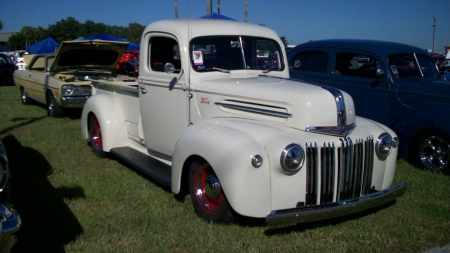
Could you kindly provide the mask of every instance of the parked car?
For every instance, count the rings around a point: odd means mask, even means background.
[[[382,41],[337,39],[308,42],[300,45],[287,52],[291,78],[317,82],[341,89],[349,93],[352,97],[357,109],[356,114],[384,124],[392,128],[398,135],[400,143],[398,156],[408,159],[416,165],[428,169],[449,172],[450,154],[450,87],[448,82],[439,81],[440,75],[430,54],[424,50],[416,47],[403,44]]]
[[[91,93],[91,79],[111,79],[115,78],[114,70],[116,65],[128,44],[127,42],[118,42],[97,40],[85,41],[66,41],[62,42],[56,54],[41,54],[35,55],[27,65],[26,70],[18,70],[14,76],[14,83],[20,88],[22,103],[27,105],[31,99],[43,104],[47,104],[47,111],[49,116],[59,117],[64,115],[64,108],[82,108],[85,102]]]
[[[20,228],[22,224],[19,214],[13,209],[10,203],[10,189],[9,182],[10,176],[9,165],[7,155],[4,146],[0,140],[0,231],[1,229],[0,238],[0,253],[9,252],[16,241],[15,234]]]
[[[10,57],[8,55],[4,54],[0,54],[0,85],[7,84],[12,84],[13,80],[14,72],[16,68],[14,63]]]

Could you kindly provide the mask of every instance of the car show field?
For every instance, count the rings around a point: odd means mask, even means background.
[[[99,159],[91,151],[85,140],[80,137],[80,112],[61,118],[47,117],[46,111],[38,105],[22,106],[17,86],[0,87],[0,121],[0,137],[8,151],[10,162],[13,206],[20,214],[24,225],[17,234],[18,241],[11,252],[31,252],[37,249],[46,252],[138,252],[161,251],[198,252],[207,250],[232,252],[241,251],[255,252],[294,251],[323,252],[419,252],[449,244],[450,221],[448,196],[442,193],[450,191],[450,178],[442,174],[418,169],[403,160],[399,160],[393,184],[406,181],[409,189],[396,203],[358,215],[299,225],[279,227],[266,227],[263,220],[257,219],[239,220],[234,224],[222,225],[205,222],[195,215],[189,195],[174,195],[167,189],[115,158]]]

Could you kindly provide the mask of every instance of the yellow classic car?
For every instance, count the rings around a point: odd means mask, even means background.
[[[48,116],[59,117],[64,116],[64,108],[82,108],[86,100],[91,94],[91,80],[114,80],[116,77],[114,70],[117,63],[129,44],[128,42],[123,42],[99,40],[82,40],[78,41],[66,41],[62,42],[56,54],[41,54],[35,55],[27,65],[26,69],[16,71],[14,77],[14,84],[20,88],[22,104],[29,104],[33,100],[46,105]]]

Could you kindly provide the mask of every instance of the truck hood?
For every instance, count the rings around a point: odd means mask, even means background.
[[[51,72],[62,71],[70,69],[99,69],[112,71],[120,59],[129,44],[128,42],[123,42],[99,40],[81,40],[77,41],[63,41],[60,46],[56,54],[54,62],[50,69]]]
[[[308,131],[340,136],[347,136],[355,128],[355,110],[353,100],[347,93],[331,87],[273,77],[260,76],[245,78],[229,78],[204,81],[194,84],[193,87],[197,94],[197,105],[203,119],[211,117],[239,117],[252,118],[286,125],[290,127]]]

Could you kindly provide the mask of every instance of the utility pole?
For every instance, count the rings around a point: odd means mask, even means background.
[[[212,13],[212,0],[206,0],[206,14],[208,15]]]
[[[248,0],[245,0],[245,22],[248,22]]]
[[[220,0],[217,0],[217,4],[218,14],[222,13],[220,11]]]
[[[436,16],[433,16],[433,41],[432,52],[436,51],[435,50],[435,33],[436,23],[437,19]]]
[[[178,1],[176,0],[174,0],[175,14],[175,19],[178,19]]]

